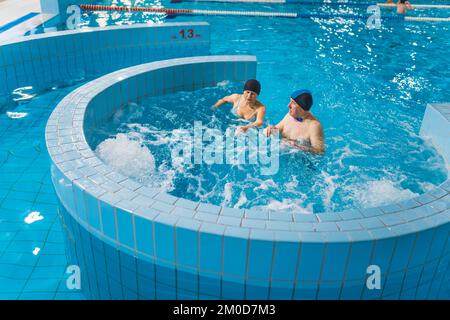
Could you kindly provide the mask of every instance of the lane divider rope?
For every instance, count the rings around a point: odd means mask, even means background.
[[[81,4],[80,8],[87,11],[128,11],[141,12],[164,13],[168,15],[200,15],[221,16],[219,15],[228,16],[248,16],[271,17],[294,18],[320,18],[325,19],[340,18],[363,19],[367,19],[371,15],[344,14],[305,14],[293,12],[273,12],[251,11],[238,11],[216,10],[177,9],[169,8],[157,8],[135,7],[129,7],[111,6],[99,5]],[[450,18],[418,17],[396,15],[398,16],[389,16],[381,17],[382,20],[418,21],[439,21],[446,22],[450,21]]]
[[[332,5],[339,6],[343,5],[354,6],[364,6],[377,5],[384,8],[391,7],[395,7],[397,4],[380,3],[358,2],[328,2],[330,3],[313,1],[291,0],[171,0],[171,3],[194,2],[210,2],[233,3],[261,3],[284,4],[291,4],[314,5]],[[423,4],[412,4],[414,8],[427,9],[450,9],[450,5]]]

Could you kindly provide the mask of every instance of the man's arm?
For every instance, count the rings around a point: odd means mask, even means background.
[[[324,136],[323,129],[320,123],[316,123],[312,125],[310,138],[311,146],[311,150],[310,150],[312,153],[323,154],[325,150],[324,143]]]
[[[213,110],[226,103],[232,103],[234,104],[237,99],[238,99],[240,95],[238,94],[231,94],[233,95],[226,96],[216,102],[211,108]]]
[[[272,126],[270,125],[264,129],[264,132],[268,138],[276,129],[282,136],[283,134],[284,122],[287,115],[277,124],[278,125]]]

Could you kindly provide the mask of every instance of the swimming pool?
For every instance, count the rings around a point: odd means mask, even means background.
[[[170,162],[170,151],[165,143],[173,129],[193,127],[195,121],[201,121],[206,126],[219,129],[224,133],[229,123],[238,124],[222,108],[217,113],[209,112],[209,106],[225,95],[243,90],[239,86],[190,94],[153,98],[129,109],[106,128],[101,128],[103,135],[98,142],[113,137],[117,130],[147,145],[156,156],[156,165],[161,167],[157,174],[164,180],[173,179],[174,184],[164,181],[172,195],[187,197],[192,200],[241,208],[295,209],[304,212],[338,211],[387,204],[393,201],[411,198],[444,181],[447,173],[444,162],[418,135],[421,119],[427,102],[449,101],[446,79],[450,76],[447,66],[450,60],[445,52],[450,46],[448,24],[422,24],[393,21],[384,22],[379,30],[367,30],[364,20],[316,19],[306,20],[302,19],[221,17],[176,17],[170,21],[207,20],[214,30],[211,35],[212,54],[223,54],[231,51],[241,54],[256,54],[258,58],[258,78],[262,84],[262,92],[259,98],[267,107],[266,124],[277,124],[286,113],[290,93],[299,87],[312,89],[314,100],[313,113],[323,122],[327,152],[323,158],[282,150],[278,175],[258,175],[258,165],[230,170],[227,165],[195,167],[173,167]],[[151,17],[138,13],[103,13],[85,14],[85,25],[115,24],[116,19],[122,23],[142,22]],[[227,10],[289,11],[298,10],[299,5],[225,4]],[[325,12],[364,13],[366,7],[327,7],[307,6],[303,11],[311,13]],[[223,4],[184,3],[175,5],[192,8],[224,9]],[[119,167],[130,168],[129,164],[114,156]],[[108,140],[108,148],[117,150],[114,140]],[[122,139],[116,142],[124,149],[127,140]],[[108,158],[108,149],[102,148],[103,159]],[[137,177],[145,180],[145,170],[141,170]],[[184,114],[186,107],[196,111],[192,114]],[[174,149],[176,143],[169,144]]]
[[[368,140],[374,145],[380,142],[380,149],[371,150],[378,155],[381,149],[399,147],[402,138],[410,144],[402,149],[417,153],[417,146],[427,153],[412,157],[407,177],[402,184],[399,180],[392,182],[390,191],[398,195],[410,190],[406,197],[415,196],[444,181],[446,173],[440,156],[417,135],[427,102],[448,101],[447,82],[438,80],[448,78],[446,51],[449,41],[442,36],[448,27],[439,24],[404,24],[404,32],[410,35],[409,40],[394,32],[399,28],[395,21],[364,35],[363,24],[342,21],[290,21],[264,20],[264,25],[254,30],[254,21],[248,18],[236,28],[236,20],[217,17],[175,17],[172,22],[194,20],[209,21],[211,25],[211,53],[216,54],[235,52],[258,55],[258,77],[263,83],[262,98],[269,108],[268,118],[271,123],[280,119],[286,104],[280,102],[288,87],[296,88],[298,81],[312,89],[316,99],[313,110],[329,129],[327,143],[344,164],[354,158],[345,153],[353,148],[365,148],[357,142]],[[61,226],[56,210],[57,199],[52,190],[48,168],[50,162],[43,146],[43,130],[50,112],[62,98],[77,87],[61,88],[39,95],[28,104],[18,107],[13,104],[6,109],[17,113],[2,114],[5,129],[3,139],[4,155],[3,170],[11,177],[2,179],[2,228],[6,229],[2,243],[2,268],[7,276],[2,278],[2,298],[46,298],[83,297],[65,287],[65,268],[69,261],[80,264],[84,270],[97,275],[82,286],[89,287],[87,297],[120,298],[182,298],[241,297],[241,289],[245,287],[243,298],[279,297],[300,298],[349,297],[380,298],[367,291],[351,294],[353,284],[361,282],[349,271],[350,280],[336,296],[327,280],[342,279],[342,273],[331,276],[327,262],[317,286],[308,284],[311,279],[318,276],[313,271],[298,279],[297,290],[286,289],[283,276],[273,278],[271,290],[267,294],[266,271],[255,269],[255,264],[270,265],[270,243],[249,239],[250,252],[233,251],[236,262],[248,255],[249,276],[241,274],[242,270],[225,265],[219,273],[201,273],[198,284],[195,279],[197,275],[188,266],[196,263],[178,253],[178,274],[171,264],[170,242],[157,243],[158,260],[150,261],[138,249],[137,256],[122,246],[122,239],[111,241],[104,228],[100,236],[73,217],[60,205],[63,222]],[[409,260],[399,258],[397,251],[426,252],[415,243],[427,243],[427,236],[408,237],[378,241],[379,247],[373,250],[373,261],[384,261],[383,251],[392,252],[393,262],[385,267],[390,270],[382,298],[399,298],[399,286],[407,293],[401,297],[426,297],[429,291],[436,294],[445,288],[445,230],[445,224],[432,238],[444,240],[444,249],[431,245],[426,264],[416,266],[416,256],[412,253]],[[226,225],[239,211],[221,212],[226,237],[216,238],[211,228],[222,228],[222,222],[213,227],[203,222],[200,230],[209,230],[210,234],[200,232],[199,247],[225,239],[225,255],[230,248],[246,248],[245,227],[240,232]],[[314,269],[322,258],[323,244],[315,238],[315,249],[309,247],[310,231],[303,237],[304,255],[299,259],[301,267]],[[296,71],[284,55],[293,42],[312,49],[294,56],[303,69]],[[394,132],[398,142],[392,145],[379,138],[387,130],[382,121],[387,118],[390,125],[395,124],[398,116],[401,120],[399,132]],[[276,245],[281,255],[274,256],[275,266],[289,258],[282,254],[298,249],[298,245],[282,237]],[[359,126],[350,124],[346,108],[371,125],[378,135],[371,136],[361,123],[357,132],[352,131]],[[357,210],[324,216],[323,220],[314,220],[317,227],[331,228],[323,223],[327,219],[346,219],[365,212]],[[280,26],[299,27],[306,32],[312,22],[321,36],[309,32],[292,35],[288,41]],[[184,231],[181,219],[176,229],[176,238],[190,244],[194,241],[189,232]],[[344,258],[350,245],[329,243],[328,254],[340,252]],[[410,289],[408,279],[415,279],[417,269],[422,270],[424,286]],[[287,217],[272,211],[265,219],[276,219],[268,223],[279,228]],[[428,270],[444,268],[435,282],[427,292]],[[157,226],[155,221],[155,237],[170,237],[175,228]],[[390,111],[370,110],[371,101],[383,101]],[[150,106],[156,101],[167,102],[184,94],[175,94],[145,101]],[[106,24],[123,23],[130,14],[114,15]],[[355,242],[353,252],[370,251],[371,245]],[[411,273],[404,279],[401,260],[408,261]],[[238,89],[231,83],[211,95]],[[392,56],[386,46],[396,47],[401,59]],[[28,144],[35,135],[42,135],[41,143]],[[396,220],[389,214],[382,220],[388,225]],[[215,270],[216,257],[211,251],[209,258],[213,263],[210,267]],[[349,143],[347,148],[344,140],[332,139],[340,134],[347,138]],[[303,215],[294,219],[321,219],[311,215]],[[348,253],[349,261],[366,259]],[[26,219],[33,211],[39,211],[44,219],[37,219],[35,214]],[[211,207],[200,205],[199,210],[208,211],[211,220]],[[319,204],[317,211],[330,210],[325,204]],[[380,236],[382,230],[376,229],[371,231],[373,237]],[[106,269],[111,275],[112,279],[105,278],[101,271]],[[271,46],[261,45],[262,39],[273,41]],[[441,204],[445,203],[445,196],[435,193]],[[233,121],[222,109],[218,115]],[[199,293],[185,289],[199,285]],[[249,214],[245,211],[246,218],[259,216],[257,212]],[[351,263],[344,268],[354,272],[355,266]],[[427,158],[431,158],[432,168],[425,166]],[[275,276],[287,270],[271,270]],[[197,253],[201,262],[207,252]],[[341,259],[329,260],[340,266]],[[69,248],[63,249],[62,236]],[[162,250],[168,252],[164,259],[160,255]],[[105,257],[105,265],[96,257]],[[356,233],[351,236],[354,242],[358,240]],[[160,198],[170,203],[172,198]],[[77,242],[71,243],[70,234]],[[32,129],[23,133],[23,127]],[[398,155],[396,164],[402,164]],[[62,276],[48,277],[51,273]],[[307,228],[296,221],[295,225]],[[15,272],[20,267],[24,273]],[[91,14],[92,19],[102,20]],[[299,78],[289,79],[291,74]],[[254,254],[259,254],[259,263]],[[252,229],[250,238],[255,236]],[[144,284],[137,287],[133,283]],[[259,239],[267,237],[260,234]]]

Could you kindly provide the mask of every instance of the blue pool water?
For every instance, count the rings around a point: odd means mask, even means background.
[[[313,110],[325,126],[327,153],[323,159],[297,153],[282,155],[299,162],[304,170],[293,172],[291,176],[297,176],[298,188],[289,193],[288,202],[270,185],[272,205],[318,211],[372,205],[404,197],[409,197],[443,181],[445,177],[443,161],[431,147],[417,136],[426,103],[449,101],[448,24],[386,22],[380,30],[367,30],[361,21],[307,19],[303,20],[215,17],[176,17],[168,20],[164,15],[117,13],[83,14],[83,26],[96,26],[142,22],[207,21],[211,24],[211,54],[255,54],[258,58],[258,77],[263,86],[261,101],[268,107],[267,120],[274,124],[280,120],[286,109],[288,93],[299,86],[308,87],[314,92],[315,102]],[[49,162],[44,139],[44,129],[49,115],[58,102],[75,87],[55,88],[51,91],[38,93],[32,88],[18,89],[13,97],[17,101],[1,99],[0,106],[0,299],[83,299],[81,292],[67,290],[65,269],[71,261],[64,243],[65,231],[58,217],[57,202],[50,179]],[[189,125],[197,118],[205,123],[214,118],[213,125],[223,129],[226,124],[237,124],[226,107],[212,115],[208,106],[219,96],[239,89],[232,83],[191,94],[183,94],[141,101],[138,106],[152,110],[171,103],[175,99],[194,98],[187,102],[200,110],[187,118],[175,117],[172,124],[166,113],[158,114],[159,124],[146,119],[148,110],[136,119],[136,110],[131,109],[110,126],[102,138],[120,131],[150,143],[172,126]],[[185,179],[186,169],[174,183],[173,194],[234,206],[239,205],[240,193],[235,190],[227,203],[223,191],[215,194],[188,192],[187,186],[196,182]],[[182,3],[171,7],[246,9],[286,11],[300,10],[300,6]],[[316,8],[311,6],[304,9],[313,12],[363,12],[361,8]],[[442,11],[420,10],[412,14],[422,16],[444,16],[448,14]],[[151,125],[157,124],[164,130],[157,135],[147,132]],[[258,202],[254,200],[246,206],[269,206],[269,202]],[[296,187],[288,181],[276,181],[286,191],[287,186]],[[237,189],[242,188],[245,179],[236,179]],[[158,170],[164,158],[157,156],[155,160]],[[163,147],[147,143],[152,152]],[[162,6],[168,2],[148,2],[148,5]],[[250,181],[252,191],[259,182]],[[379,197],[368,196],[378,190]],[[136,123],[133,128],[121,123]],[[303,175],[311,180],[304,184]],[[428,0],[427,4],[443,2]],[[360,184],[367,188],[358,190]],[[199,168],[202,174],[206,168]]]
[[[64,242],[64,236],[57,210],[57,199],[51,181],[49,167],[50,163],[45,144],[44,133],[48,117],[58,101],[71,91],[73,87],[54,90],[39,95],[30,88],[18,89],[12,100],[4,104],[0,116],[0,285],[0,299],[79,299],[83,297],[79,291],[68,290],[66,286],[66,268],[69,263]]]
[[[319,212],[380,205],[415,196],[444,181],[446,177],[446,169],[442,159],[429,144],[418,137],[421,120],[427,103],[445,101],[450,98],[448,80],[450,76],[448,52],[450,41],[445,35],[449,30],[449,24],[385,22],[379,30],[368,30],[362,21],[245,18],[235,17],[175,17],[173,21],[204,20],[211,24],[212,54],[256,54],[258,61],[257,76],[262,85],[260,99],[267,107],[266,124],[277,124],[286,113],[289,94],[299,87],[309,88],[314,94],[313,112],[321,121],[325,129],[326,155],[322,158],[298,152],[282,151],[279,173],[273,176],[261,176],[257,166],[235,167],[230,171],[227,165],[209,166],[173,167],[170,160],[170,133],[173,129],[191,127],[195,120],[224,131],[228,125],[237,125],[237,121],[229,113],[230,107],[225,107],[214,113],[208,109],[221,96],[243,90],[233,85],[207,89],[196,93],[184,93],[149,99],[129,108],[99,133],[98,143],[118,132],[145,144],[155,157],[156,174],[146,176],[158,179],[172,194],[196,200],[240,208],[259,207],[274,209],[294,209],[306,212]],[[119,14],[103,13],[86,15],[86,24],[114,23]],[[127,142],[122,136],[114,143],[109,143],[102,150],[104,158],[108,158],[109,150]],[[124,13],[121,21],[145,21],[145,15]],[[312,7],[313,11],[329,11],[362,12],[360,8],[327,8],[319,9]],[[257,10],[287,10],[290,8],[277,5],[255,5]],[[227,5],[227,10],[244,10],[249,5]],[[128,163],[115,158],[117,167],[130,168]],[[133,173],[137,179],[145,180],[145,170]],[[205,4],[189,4],[193,8],[204,8]],[[183,111],[185,107],[196,112],[188,115]],[[141,155],[151,163],[152,159],[146,155]],[[213,4],[218,8],[224,4]]]

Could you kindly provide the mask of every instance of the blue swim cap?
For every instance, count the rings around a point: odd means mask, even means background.
[[[295,90],[291,95],[291,99],[292,99],[298,104],[299,104],[301,108],[307,111],[309,111],[313,104],[312,94],[309,90],[305,89]]]

